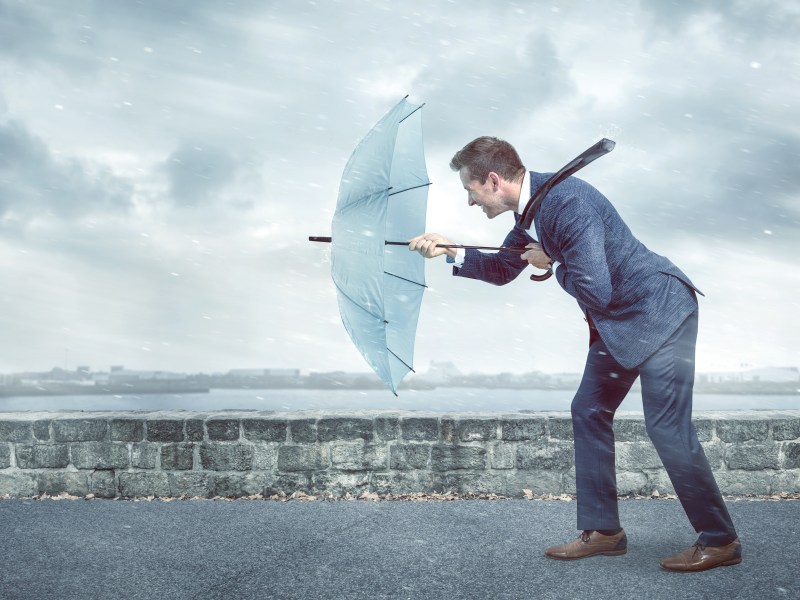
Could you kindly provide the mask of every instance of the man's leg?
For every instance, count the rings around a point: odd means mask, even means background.
[[[614,437],[612,425],[615,412],[625,397],[636,378],[638,371],[624,369],[613,359],[601,339],[597,336],[590,347],[582,380],[571,406],[576,465],[577,519],[578,530],[613,530],[620,527],[618,509],[615,464]]]
[[[694,373],[695,347],[697,333],[698,315],[695,311],[659,350],[639,367],[641,379],[644,412],[647,431],[656,448],[691,524],[699,534],[698,544],[702,546],[721,547],[732,543],[737,537],[734,527],[698,438],[691,420]]]

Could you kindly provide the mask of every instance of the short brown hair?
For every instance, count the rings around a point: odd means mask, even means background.
[[[455,154],[450,163],[451,170],[458,171],[463,167],[467,167],[471,178],[485,184],[489,172],[495,172],[507,181],[516,181],[524,175],[525,168],[520,159],[519,155],[511,144],[495,137],[483,136],[471,141]]]

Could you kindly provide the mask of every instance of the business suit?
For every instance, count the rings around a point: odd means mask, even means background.
[[[736,533],[690,419],[697,323],[697,289],[686,275],[669,260],[647,249],[633,234],[607,199],[588,183],[571,176],[551,189],[534,220],[535,234],[544,252],[559,265],[554,273],[561,287],[574,298],[593,328],[585,372],[572,404],[579,530],[612,530],[619,527],[612,417],[637,377],[641,377],[645,425],[692,525],[700,535],[697,543],[707,546],[724,546],[736,539]],[[502,251],[494,255],[467,249],[462,266],[454,268],[454,274],[502,285],[518,276],[528,264],[515,253]],[[503,246],[524,246],[535,239],[521,226],[518,221],[505,240]],[[530,194],[543,184],[549,174],[530,173]]]

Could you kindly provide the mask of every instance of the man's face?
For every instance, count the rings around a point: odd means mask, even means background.
[[[494,173],[490,173],[484,183],[480,183],[478,180],[470,178],[469,168],[463,166],[459,172],[460,179],[464,188],[468,194],[468,206],[479,206],[490,220],[506,210],[499,193],[498,181],[498,176]]]

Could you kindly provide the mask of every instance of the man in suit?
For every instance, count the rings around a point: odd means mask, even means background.
[[[573,542],[545,549],[547,558],[569,560],[598,555],[621,555],[627,552],[627,539],[619,520],[616,486],[613,417],[636,378],[640,376],[646,427],[684,509],[699,536],[694,546],[661,561],[662,568],[674,571],[699,571],[741,562],[741,545],[691,421],[691,409],[698,316],[696,293],[700,293],[687,276],[668,259],[649,250],[632,233],[609,201],[590,184],[571,176],[553,187],[541,204],[530,232],[519,221],[528,199],[550,176],[526,170],[513,146],[494,137],[480,137],[457,152],[450,163],[468,193],[468,206],[479,206],[490,220],[505,212],[514,212],[515,224],[502,245],[529,248],[524,254],[502,251],[493,254],[437,246],[453,243],[440,234],[427,233],[410,240],[409,249],[429,258],[445,254],[454,265],[454,274],[503,286],[529,265],[552,270],[560,286],[575,298],[590,327],[590,344],[584,374],[571,406],[575,449],[578,529],[583,531]]]

